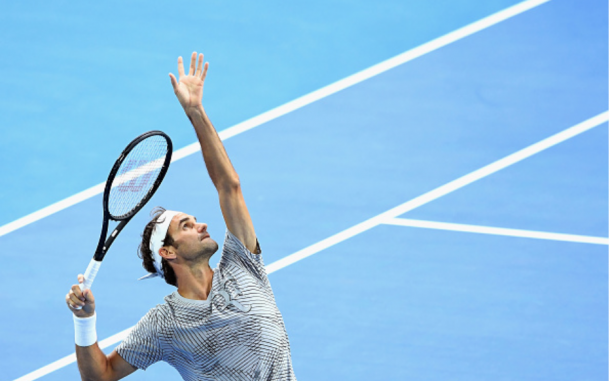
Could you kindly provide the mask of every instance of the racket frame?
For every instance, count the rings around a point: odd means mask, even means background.
[[[84,274],[85,281],[79,285],[82,290],[90,288],[96,276],[102,261],[113,242],[118,235],[132,218],[139,212],[152,197],[160,185],[164,178],[170,165],[173,151],[173,145],[171,139],[162,131],[154,130],[145,133],[134,139],[122,152],[112,168],[108,177],[105,187],[103,198],[103,220],[101,232],[98,244],[95,253]],[[160,136],[164,137],[167,143],[167,153],[162,167],[153,185],[139,203],[126,214],[121,216],[112,216],[109,210],[109,200],[113,182],[117,175],[122,163],[136,145],[152,136]],[[110,219],[119,222],[110,235],[106,238]]]

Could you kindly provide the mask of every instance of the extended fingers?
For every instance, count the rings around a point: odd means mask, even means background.
[[[202,81],[204,81],[206,77],[209,65],[209,64],[207,61],[204,66],[202,75],[201,76]],[[203,61],[203,57],[202,55],[202,59]]]
[[[189,75],[194,75],[195,73],[196,62],[197,54],[196,52],[193,52],[191,56],[191,60],[189,68]]]
[[[197,55],[197,52],[192,52],[188,75],[191,76],[191,75],[204,79],[207,73],[208,63],[204,63],[204,55],[202,54]],[[182,57],[178,57],[178,71],[179,77],[177,81],[171,73],[170,77],[172,81],[172,85],[176,85],[181,78],[185,75],[184,66]]]
[[[202,72],[203,56],[203,54],[199,54],[198,60],[197,69],[195,73],[195,76],[200,77]]]
[[[178,70],[179,78],[183,77],[184,75],[184,73],[183,60],[181,56],[179,57],[178,58]]]

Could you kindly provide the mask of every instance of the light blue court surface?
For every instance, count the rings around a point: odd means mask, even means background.
[[[592,128],[497,171],[351,235],[336,240],[330,246],[269,275],[290,339],[295,373],[300,380],[608,380],[608,125],[608,4],[604,1],[551,0],[229,139],[223,142],[240,177],[267,266],[560,132],[598,116]],[[3,183],[0,189],[0,227],[101,182],[124,145],[140,133],[157,128],[166,132],[180,149],[196,139],[172,92],[167,72],[175,72],[176,56],[202,50],[211,64],[203,104],[220,131],[518,3],[513,1],[312,2],[251,2],[161,3],[6,3],[1,15],[0,116]],[[72,317],[62,300],[78,274],[85,270],[97,242],[101,220],[101,194],[1,236],[4,259],[1,270],[0,317],[0,380],[15,380],[74,353]],[[115,242],[94,285],[98,316],[98,337],[103,340],[130,327],[174,289],[160,281],[136,282],[144,272],[136,255],[139,236],[153,205],[183,210],[210,224],[211,237],[221,241],[225,229],[214,191],[199,153],[173,163],[160,191]],[[455,224],[469,230],[493,227],[520,230],[521,237],[394,225],[405,220]],[[163,363],[129,376],[131,380],[178,380],[178,373]],[[76,364],[70,363],[33,380],[79,380]],[[553,239],[525,238],[523,234],[558,233]],[[582,243],[592,237],[603,243]]]

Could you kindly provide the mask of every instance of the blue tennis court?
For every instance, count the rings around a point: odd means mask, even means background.
[[[76,4],[39,2],[5,4],[0,31],[4,53],[0,59],[1,158],[4,180],[0,192],[0,241],[3,251],[0,327],[2,380],[80,380],[75,361],[72,317],[63,297],[92,258],[102,218],[101,193],[92,188],[103,182],[123,146],[142,132],[159,129],[171,136],[178,150],[197,140],[173,93],[167,73],[176,73],[176,58],[201,50],[210,64],[203,102],[237,171],[290,339],[294,372],[299,380],[608,380],[608,172],[608,3],[600,0],[452,1],[375,2],[213,2],[135,3]],[[153,206],[185,211],[208,223],[212,238],[221,241],[225,230],[214,187],[208,177],[200,152],[182,150],[184,158],[174,161],[158,193],[121,234],[107,256],[94,285],[99,344],[111,352],[130,327],[174,289],[159,280],[137,281],[145,272],[135,251]],[[178,372],[161,362],[127,377],[134,380],[180,379]]]

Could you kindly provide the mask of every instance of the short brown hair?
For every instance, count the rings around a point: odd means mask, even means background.
[[[138,248],[138,257],[142,259],[142,267],[150,273],[157,273],[153,263],[155,261],[150,248],[150,241],[153,230],[156,224],[163,222],[164,221],[157,221],[166,210],[162,207],[155,207],[151,212],[152,220],[146,225],[142,235],[142,241]],[[177,287],[177,278],[170,264],[165,259],[161,259],[161,264],[166,283]],[[163,241],[164,246],[175,246],[175,242],[168,231]]]

